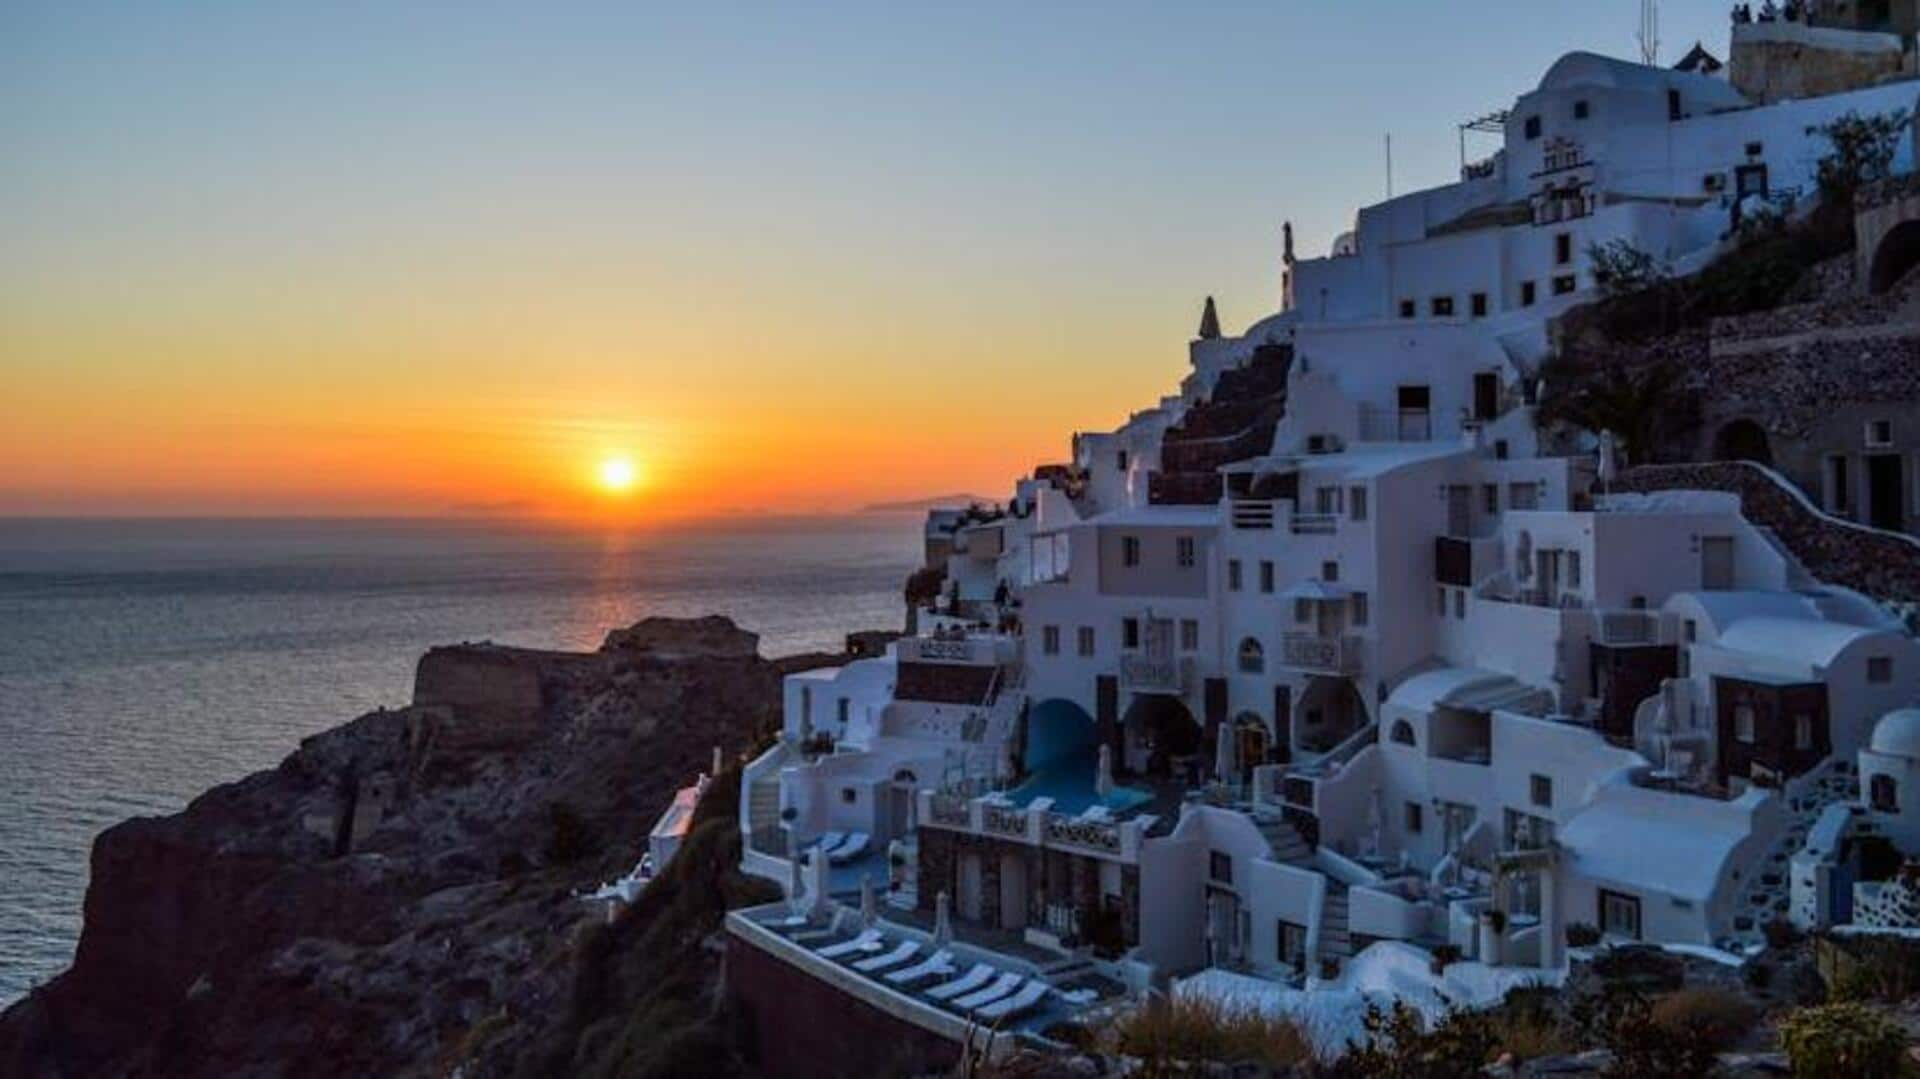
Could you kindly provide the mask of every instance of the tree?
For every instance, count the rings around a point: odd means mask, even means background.
[[[1857,192],[1864,186],[1889,177],[1900,140],[1912,121],[1911,111],[1901,108],[1883,114],[1864,116],[1856,112],[1849,112],[1826,124],[1810,126],[1806,133],[1822,135],[1833,149],[1818,162],[1816,178],[1825,203],[1852,210]]]
[[[1652,255],[1625,238],[1617,238],[1604,244],[1590,244],[1587,250],[1595,281],[1604,298],[1612,299],[1640,292],[1665,282],[1669,276],[1667,270]]]
[[[1574,387],[1542,404],[1542,420],[1567,422],[1596,434],[1611,430],[1620,441],[1622,456],[1630,463],[1648,463],[1662,431],[1667,430],[1684,403],[1679,366],[1667,360],[1634,367],[1613,358],[1600,367],[1596,377],[1582,377]],[[1556,381],[1551,371],[1547,374],[1550,388]]]

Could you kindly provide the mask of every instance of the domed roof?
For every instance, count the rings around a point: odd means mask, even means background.
[[[1889,755],[1920,759],[1920,707],[1909,707],[1892,711],[1879,720],[1874,728],[1871,740],[1871,749],[1875,752]]]

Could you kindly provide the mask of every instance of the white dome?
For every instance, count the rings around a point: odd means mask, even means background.
[[[1920,759],[1920,707],[1910,707],[1896,710],[1881,718],[1875,726],[1871,739],[1871,750],[1878,753],[1916,759]]]

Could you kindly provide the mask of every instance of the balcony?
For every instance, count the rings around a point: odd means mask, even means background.
[[[1363,664],[1364,640],[1356,636],[1324,637],[1313,633],[1285,633],[1281,640],[1281,664],[1287,668],[1318,673],[1342,675],[1357,672]]]
[[[1120,683],[1124,689],[1141,692],[1184,694],[1193,681],[1193,660],[1170,657],[1155,657],[1144,654],[1122,654],[1120,666]]]
[[[1233,528],[1243,530],[1271,530],[1275,527],[1276,503],[1270,500],[1242,500],[1234,500],[1231,507],[1231,520]]]
[[[1318,535],[1333,534],[1338,530],[1339,515],[1331,513],[1296,514],[1291,517],[1290,528],[1293,533]]]

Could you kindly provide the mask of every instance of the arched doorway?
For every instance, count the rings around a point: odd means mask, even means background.
[[[1335,748],[1366,724],[1369,718],[1363,699],[1352,681],[1346,678],[1315,676],[1309,680],[1296,714],[1296,744],[1300,750],[1309,753],[1325,753]]]
[[[1749,461],[1771,467],[1773,461],[1766,432],[1758,423],[1751,419],[1741,418],[1723,425],[1714,436],[1713,459],[1721,461]]]
[[[1040,702],[1029,709],[1026,722],[1026,744],[1022,762],[1027,774],[1040,773],[1097,752],[1098,732],[1094,719],[1085,709],[1070,700],[1056,698]]]
[[[1890,230],[1876,248],[1870,268],[1868,285],[1871,293],[1880,294],[1889,290],[1920,262],[1920,221],[1906,221]]]
[[[1136,697],[1123,716],[1123,727],[1126,733],[1127,765],[1135,770],[1163,777],[1171,776],[1176,767],[1187,765],[1201,750],[1202,728],[1184,702],[1174,696],[1142,694]]]

